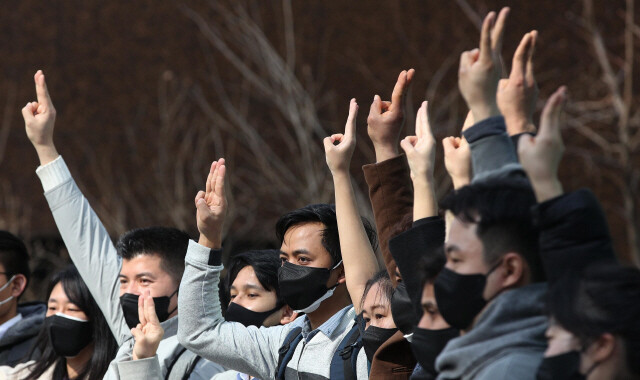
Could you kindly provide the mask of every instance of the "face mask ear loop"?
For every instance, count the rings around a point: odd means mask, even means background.
[[[601,362],[594,362],[587,371],[585,375],[584,376],[585,379],[588,379],[589,376],[592,372],[600,363]],[[586,353],[588,349],[588,345],[583,345],[580,350],[581,358],[582,361],[582,355]]]
[[[330,271],[332,271],[339,267],[342,264],[343,260],[340,260],[337,264],[330,269]],[[331,290],[336,288],[340,285],[339,282],[332,287],[327,290]]]
[[[170,299],[175,295],[178,293],[179,288],[175,288],[177,289],[169,296],[169,300]],[[176,301],[176,306],[173,310],[168,313],[168,315],[170,315],[178,309],[177,303]]]

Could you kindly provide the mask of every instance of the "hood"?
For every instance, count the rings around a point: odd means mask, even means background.
[[[436,367],[439,373],[439,378],[454,379],[470,376],[491,363],[513,352],[530,352],[541,357],[546,347],[545,333],[547,326],[547,318],[544,311],[547,285],[540,283],[506,291],[494,299],[482,313],[471,331],[460,337],[451,340],[437,358]]]
[[[0,348],[6,346],[11,345],[30,339],[38,334],[42,326],[46,313],[46,304],[40,302],[36,303],[27,303],[18,305],[17,312],[22,315],[22,319],[9,329],[0,340]]]

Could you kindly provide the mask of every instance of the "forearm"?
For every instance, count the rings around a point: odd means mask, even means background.
[[[340,239],[340,244],[345,271],[346,285],[357,313],[360,314],[360,301],[367,281],[374,276],[378,269],[376,258],[360,217],[351,182],[348,172],[333,174],[334,180],[337,222]]]
[[[72,260],[103,313],[116,339],[120,345],[131,337],[129,329],[126,325],[119,302],[119,283],[118,279],[121,267],[121,262],[110,238],[108,233],[91,207],[74,182],[61,156],[47,165],[38,168],[37,173],[42,182],[46,198],[52,211],[54,219]]]
[[[562,185],[557,177],[553,178],[537,179],[531,178],[530,180],[538,203],[542,203],[552,199],[560,196],[564,193]]]
[[[405,228],[404,223],[406,218],[408,228],[412,219],[413,201],[413,191],[410,176],[410,170],[405,155],[401,155],[383,162],[363,166],[363,171],[369,190],[369,196],[372,207],[382,256],[387,270],[395,287],[396,283],[396,265],[389,250],[389,240]]]
[[[40,162],[40,166],[43,166],[55,160],[59,155],[55,146],[53,142],[45,144],[34,144],[34,147],[38,156]]]
[[[218,289],[220,273],[222,269],[220,251],[211,252],[209,248],[190,241],[185,261],[185,270],[178,295],[180,308],[178,331],[178,341],[186,348],[204,358],[228,368],[260,378],[269,378],[275,372],[276,360],[273,353],[277,353],[281,341],[280,336],[284,327],[258,328],[252,326],[248,328],[239,323],[225,321],[222,315]]]
[[[413,222],[427,217],[436,216],[438,213],[438,207],[435,195],[434,183],[432,176],[422,175],[424,176],[418,176],[413,180],[414,194]]]

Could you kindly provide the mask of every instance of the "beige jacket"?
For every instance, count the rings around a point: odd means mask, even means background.
[[[4,366],[0,366],[0,380],[21,380],[27,378],[31,372],[30,367],[35,364],[35,361],[31,361],[19,364],[14,367]],[[55,366],[50,366],[37,380],[51,380],[53,372]]]

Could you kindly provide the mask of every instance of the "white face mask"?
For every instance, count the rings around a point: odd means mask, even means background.
[[[10,284],[15,278],[15,275],[13,275],[7,282],[6,284],[1,287],[0,288],[0,292],[7,288]],[[14,296],[11,295],[11,296],[4,300],[0,301],[0,306],[1,306],[13,300]]]
[[[311,313],[318,309],[322,302],[327,299],[331,297],[334,293],[335,287],[334,287],[330,289],[325,293],[325,294],[309,306],[307,308],[300,310],[295,310],[296,313],[304,313],[306,314]]]

